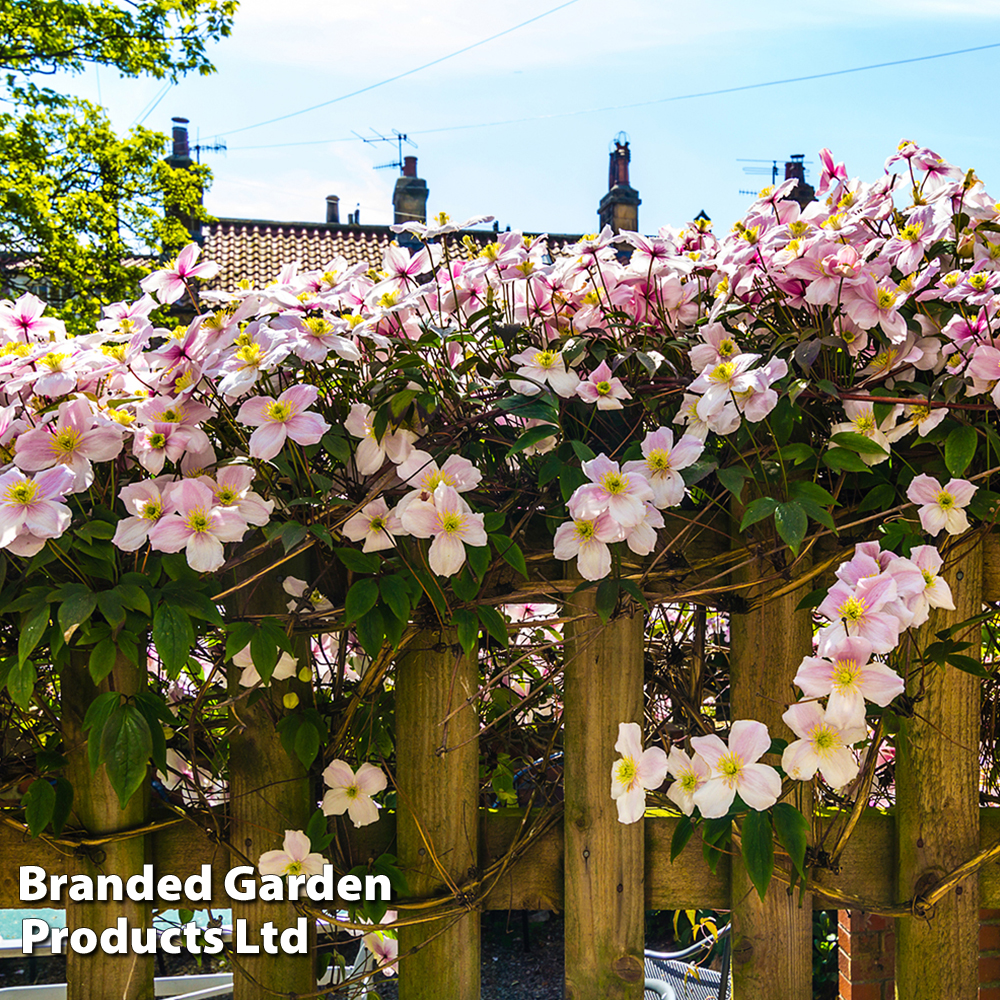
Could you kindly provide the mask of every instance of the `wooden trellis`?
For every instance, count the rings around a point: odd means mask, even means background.
[[[897,918],[896,972],[900,995],[910,1000],[974,1000],[978,990],[976,935],[978,906],[1000,906],[1000,813],[978,808],[978,681],[951,669],[935,672],[926,699],[933,724],[910,718],[898,743],[907,765],[898,769],[895,815],[865,812],[841,856],[839,872],[815,870],[810,893],[790,896],[777,878],[761,905],[737,859],[723,858],[713,875],[694,846],[669,862],[675,819],[655,816],[628,828],[619,824],[608,791],[617,723],[641,719],[643,665],[642,617],[626,613],[603,626],[592,611],[593,590],[569,598],[578,617],[568,631],[565,704],[566,800],[563,822],[539,826],[516,810],[485,810],[478,804],[478,723],[471,703],[478,683],[475,659],[460,654],[453,636],[427,630],[410,639],[397,670],[398,843],[392,816],[354,834],[349,847],[355,857],[373,856],[394,842],[418,897],[437,891],[452,900],[444,913],[402,929],[401,996],[409,1000],[479,996],[479,924],[475,914],[482,909],[554,908],[566,911],[567,996],[579,1000],[642,997],[643,909],[707,907],[733,909],[735,990],[738,1000],[807,1000],[811,995],[811,907],[881,909]],[[818,585],[808,572],[779,589],[781,595],[732,614],[731,682],[734,713],[767,722],[773,735],[789,736],[779,721],[784,705],[794,697],[789,680],[810,642],[809,613],[794,610],[803,593]],[[206,861],[214,865],[214,907],[229,907],[221,883],[228,866],[244,862],[192,824],[177,821],[115,845],[115,869],[150,859],[161,873],[192,874]],[[261,849],[247,829],[265,829],[270,837],[302,822],[295,809],[309,809],[310,791],[298,774],[281,776],[289,801],[269,803],[273,816],[262,816],[254,802],[253,769],[272,765],[270,749],[253,764],[248,753],[238,763],[249,782],[232,803],[235,848],[253,855]],[[44,838],[32,840],[12,823],[0,826],[0,907],[21,907],[16,874],[22,864],[41,864],[52,874],[82,870],[96,857]],[[959,609],[935,614],[927,628],[940,629],[973,616],[985,601],[1000,598],[996,541],[990,537],[969,547],[946,573]],[[312,957],[293,957],[249,966],[250,978],[235,976],[237,1000],[307,994],[314,979]],[[120,977],[113,959],[97,955],[70,969],[71,997],[106,995],[85,983],[114,983],[115,997],[150,998],[151,982],[140,968]],[[121,912],[120,904],[71,904],[68,922],[94,925]],[[240,910],[255,924],[278,916],[262,907]],[[959,881],[948,877],[982,851],[974,870]],[[241,718],[252,738],[256,725],[265,739],[268,720]],[[753,565],[740,569],[749,596],[753,596]],[[273,759],[288,759],[278,746]],[[656,597],[671,597],[668,585]]]

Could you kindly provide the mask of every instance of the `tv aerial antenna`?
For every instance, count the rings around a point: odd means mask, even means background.
[[[772,186],[776,184],[779,176],[779,160],[775,158],[769,159],[758,159],[738,158],[737,162],[756,165],[743,167],[744,173],[748,175],[765,175],[770,174]],[[804,158],[799,154],[795,154],[788,158],[792,162],[801,162],[805,165]],[[760,191],[739,189],[741,195],[757,196]],[[768,164],[771,166],[762,166],[758,164]]]
[[[202,152],[220,152],[225,155],[227,151],[227,147],[226,142],[222,139],[217,139],[212,143],[202,143],[200,140],[200,128],[197,133],[197,142],[189,147],[196,154],[196,161],[200,164],[200,157]],[[180,123],[187,123],[187,119],[175,118],[172,121]]]
[[[373,169],[379,170],[383,169],[396,168],[403,174],[404,162],[402,146],[404,142],[417,149],[417,143],[409,139],[407,135],[395,129],[390,130],[394,133],[390,136],[383,135],[370,127],[373,136],[369,137],[363,136],[356,132],[352,133],[368,144],[376,144],[381,142],[396,143],[397,147],[397,159],[389,163],[376,165]]]

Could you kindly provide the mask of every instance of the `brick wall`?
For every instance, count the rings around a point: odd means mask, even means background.
[[[838,923],[840,1000],[894,1000],[894,958],[895,938],[893,920],[858,911],[840,911]],[[979,1000],[1000,1000],[1000,910],[982,909],[980,913],[980,929]]]

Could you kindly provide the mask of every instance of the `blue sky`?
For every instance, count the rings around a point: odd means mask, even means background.
[[[312,112],[259,128],[238,129],[349,93],[456,51],[559,6],[559,0],[494,0],[487,2],[384,0],[377,5],[311,0],[242,0],[232,36],[210,50],[219,72],[210,77],[182,79],[145,118],[145,124],[169,132],[171,115],[188,116],[193,140],[225,139],[229,153],[204,155],[216,177],[205,206],[216,215],[308,221],[323,220],[326,194],[340,195],[342,218],[359,204],[363,223],[389,223],[395,171],[372,169],[395,158],[396,146],[360,143],[351,133],[404,131],[418,144],[419,172],[430,187],[429,210],[459,217],[489,213],[514,229],[578,232],[595,231],[597,203],[607,187],[608,143],[621,130],[632,139],[632,183],[641,196],[640,230],[683,224],[704,208],[724,232],[752,200],[738,191],[761,186],[760,178],[744,176],[739,158],[779,158],[803,152],[817,180],[817,149],[828,145],[852,175],[874,180],[900,138],[911,138],[965,168],[974,167],[992,192],[1000,198],[1000,145],[991,98],[1000,48],[800,83],[609,111],[598,109],[897,60],[1000,42],[1000,0],[800,0],[713,0],[711,4],[653,0],[576,0],[520,29],[413,75]],[[164,87],[158,80],[126,81],[92,70],[56,84],[105,104],[122,130],[139,118]],[[459,129],[512,119],[529,119],[511,124]]]

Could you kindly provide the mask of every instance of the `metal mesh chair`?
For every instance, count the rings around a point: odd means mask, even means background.
[[[716,943],[716,939],[708,938],[680,951],[666,953],[645,951],[645,1000],[729,1000],[732,994],[730,963],[730,925],[726,925],[719,933],[718,940],[723,941],[722,970],[718,971],[688,963],[683,960],[703,954]]]

